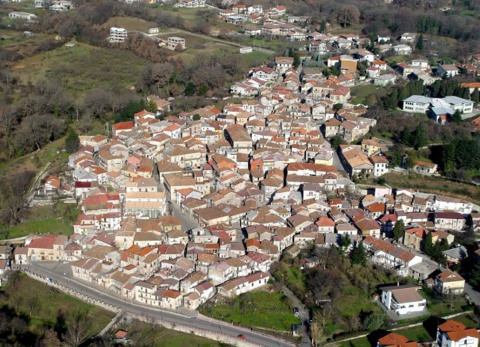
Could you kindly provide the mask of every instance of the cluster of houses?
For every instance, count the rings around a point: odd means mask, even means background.
[[[293,68],[294,58],[290,57],[276,57],[274,67],[262,66],[252,68],[249,72],[247,79],[234,84],[230,89],[233,94],[245,97],[257,97],[253,99],[244,101],[243,109],[256,115],[287,114],[295,118],[308,120],[307,127],[317,132],[321,130],[324,138],[329,139],[336,136],[340,136],[347,142],[353,142],[365,136],[376,124],[376,120],[362,117],[368,110],[363,107],[357,107],[349,103],[351,96],[350,87],[354,84],[355,78],[353,74],[349,72],[338,77],[332,75],[326,78],[320,70],[315,68],[304,68],[301,75]],[[226,113],[233,113],[228,107]],[[356,61],[353,65],[356,71]]]
[[[473,347],[478,346],[480,339],[480,335],[476,328],[469,328],[460,322],[452,320],[448,320],[438,325],[435,340],[432,346],[445,347]],[[395,347],[399,346],[410,347],[418,347],[423,345],[400,334],[395,332],[392,332],[378,339],[376,346],[379,347]],[[402,293],[401,297],[403,298],[408,296],[408,294],[404,295]]]
[[[73,226],[74,235],[30,235],[23,246],[14,249],[13,260],[20,265],[36,261],[70,261],[75,278],[141,303],[167,308],[184,307],[194,309],[217,294],[228,298],[263,286],[269,282],[269,268],[287,248],[293,255],[306,246],[330,247],[346,236],[357,242],[363,241],[372,261],[406,276],[429,279],[434,271],[412,249],[418,250],[426,234],[432,232],[434,242],[445,239],[450,245],[454,238],[450,231],[462,230],[468,219],[478,224],[480,217],[472,212],[472,203],[435,195],[422,194],[408,190],[375,189],[371,194],[356,195],[353,182],[340,174],[332,164],[331,148],[310,115],[294,115],[285,109],[280,113],[266,112],[260,104],[246,101],[239,104],[226,104],[223,110],[210,106],[160,120],[154,112],[142,111],[135,114],[132,121],[113,124],[110,137],[102,135],[80,137],[81,149],[69,157],[70,174],[47,177],[43,189],[50,194],[68,192],[78,200],[81,212]],[[388,239],[395,224],[400,219],[406,227],[404,245],[393,245]],[[375,162],[375,143],[364,142],[359,150]],[[198,226],[188,229],[181,223],[186,219]],[[150,97],[160,107],[166,107],[160,98]],[[341,148],[345,158],[348,148]]]

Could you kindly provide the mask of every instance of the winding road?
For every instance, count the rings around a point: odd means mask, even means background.
[[[236,338],[240,334],[245,335],[245,342],[260,346],[294,346],[294,344],[277,337],[249,330],[203,316],[191,311],[179,312],[141,305],[118,297],[102,289],[95,287],[91,284],[84,283],[72,278],[70,265],[56,262],[43,262],[41,263],[34,263],[28,266],[28,270],[33,273],[52,280],[57,283],[71,290],[76,291],[84,295],[107,304],[118,307],[126,314],[130,313],[135,316],[143,316],[148,321],[153,321],[157,320],[174,324],[186,326],[198,329],[210,331],[218,334]]]

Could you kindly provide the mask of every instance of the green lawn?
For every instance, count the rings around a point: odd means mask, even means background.
[[[216,305],[212,307],[205,306],[201,309],[201,313],[224,321],[245,326],[250,326],[281,331],[290,331],[293,324],[299,324],[300,322],[293,314],[292,309],[288,306],[286,298],[282,293],[274,292],[257,291],[257,292],[246,293],[239,296],[226,303]]]
[[[48,218],[41,220],[35,220],[21,223],[13,227],[8,229],[8,232],[6,238],[10,239],[15,238],[26,236],[32,233],[45,234],[47,233],[54,234],[71,235],[73,230],[70,225],[64,221],[58,218]]]
[[[353,87],[351,88],[352,102],[352,103],[356,104],[360,103],[361,104],[365,104],[366,102],[366,98],[370,95],[375,95],[379,98],[385,96],[386,94],[386,89],[382,87],[378,87],[373,85],[364,85],[366,86],[361,85],[363,86],[359,86]]]
[[[342,299],[339,303],[339,310],[343,317],[347,317],[358,316],[361,311],[367,312],[372,311],[381,311],[377,304],[369,299],[362,290],[352,285],[348,285],[342,289]]]
[[[51,327],[59,324],[59,317],[64,317],[61,319],[67,319],[72,312],[77,311],[86,313],[91,324],[88,330],[90,335],[94,335],[104,328],[115,314],[67,295],[47,285],[32,279],[20,273],[14,285],[12,280],[3,288],[0,291],[0,306],[6,306],[14,310],[17,315],[22,315],[28,317],[29,322],[28,327],[31,331],[41,335],[43,330],[47,327]]]
[[[265,53],[255,51],[250,53],[244,54],[242,56],[243,60],[246,61],[249,66],[256,66],[264,64],[267,64],[270,60],[270,55]]]

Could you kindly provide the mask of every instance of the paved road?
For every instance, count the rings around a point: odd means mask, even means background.
[[[28,267],[31,272],[50,278],[54,281],[70,289],[114,306],[120,307],[125,313],[129,313],[167,322],[215,332],[226,336],[236,337],[240,334],[245,335],[246,341],[261,346],[294,346],[290,343],[282,340],[276,337],[258,333],[226,323],[214,320],[206,317],[189,315],[182,313],[140,305],[115,296],[107,292],[103,289],[94,288],[92,284],[85,284],[72,278],[71,272],[69,264],[46,262],[34,263]]]
[[[465,294],[467,294],[472,302],[477,306],[480,306],[480,292],[476,291],[472,288],[472,286],[467,283],[465,283],[465,289],[464,287]]]
[[[301,321],[303,325],[302,338],[300,346],[303,347],[311,346],[311,341],[307,331],[308,331],[309,319],[310,318],[309,311],[303,304],[299,298],[291,291],[284,285],[282,288],[283,293],[293,301],[294,305],[299,310],[298,317]]]
[[[346,177],[350,177],[349,176],[342,164],[337,152],[338,151],[334,151],[333,158],[333,165],[337,170],[340,174]]]

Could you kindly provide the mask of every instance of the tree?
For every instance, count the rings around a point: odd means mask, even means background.
[[[393,89],[389,95],[384,99],[384,107],[387,109],[393,110],[397,108],[399,102],[398,95],[398,90],[397,88],[393,88]]]
[[[198,114],[194,114],[192,118],[194,121],[197,121],[201,119],[200,115]]]
[[[433,248],[432,233],[430,232],[429,231],[425,238],[423,248],[424,253],[430,256],[433,254]]]
[[[319,29],[321,33],[325,33],[327,28],[327,23],[325,19],[323,19],[320,24],[320,29]]]
[[[422,51],[424,47],[423,38],[423,34],[420,34],[420,35],[417,41],[416,45],[416,49],[420,51]]]
[[[426,133],[424,127],[423,123],[420,123],[416,128],[412,134],[412,139],[411,143],[414,147],[414,148],[418,150],[419,148],[424,147],[427,143],[428,142]]]
[[[91,327],[92,323],[91,318],[89,317],[87,312],[79,311],[74,311],[67,319],[66,330],[64,340],[69,346],[75,347],[79,346],[88,339],[89,335],[89,331]]]
[[[451,121],[457,124],[458,124],[462,121],[461,112],[462,111],[456,110],[454,114],[451,117]]]
[[[190,81],[186,86],[185,91],[184,89],[184,94],[187,96],[191,96],[195,94],[195,87]]]
[[[385,318],[383,314],[381,313],[370,312],[364,316],[363,323],[364,328],[367,330],[375,330],[379,328],[384,322]]]
[[[404,224],[403,220],[400,220],[396,222],[392,232],[393,232],[393,237],[395,241],[398,241],[403,238],[404,234]]]
[[[474,287],[474,288],[478,290],[480,287],[480,259],[476,258],[475,262],[474,263],[470,272],[470,282]]]
[[[366,264],[367,258],[365,250],[363,244],[363,242],[359,242],[354,248],[351,253],[351,260],[353,264],[364,265]]]
[[[330,140],[333,149],[334,148],[336,151],[340,145],[346,143],[340,135],[337,135]]]
[[[68,153],[72,153],[77,152],[80,146],[80,141],[78,135],[74,130],[75,129],[70,129],[69,133],[65,139],[65,148]]]
[[[478,88],[475,88],[474,91],[471,96],[471,100],[475,103],[477,104],[480,103],[480,93]]]
[[[338,23],[343,27],[345,27],[359,22],[360,18],[360,12],[358,8],[354,5],[344,5],[338,9],[336,13],[336,18]]]
[[[340,238],[339,244],[342,249],[346,249],[351,245],[351,241],[349,236],[347,233],[346,235],[342,235]]]

